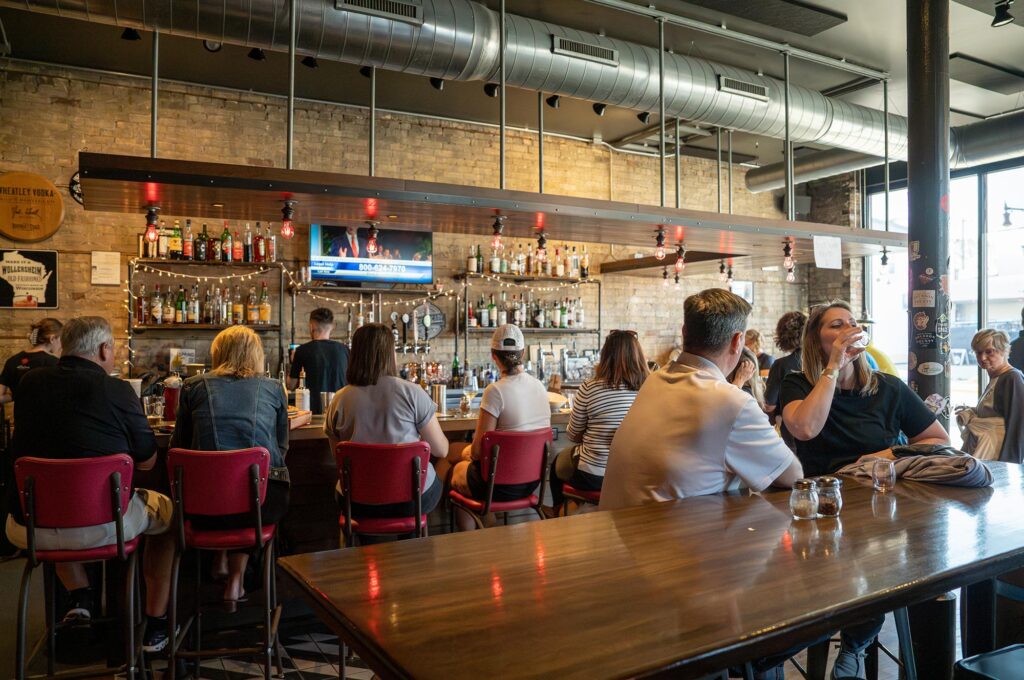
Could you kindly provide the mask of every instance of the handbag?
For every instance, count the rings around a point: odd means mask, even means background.
[[[1005,420],[999,416],[989,417],[979,417],[973,409],[964,409],[957,413],[957,423],[964,441],[964,449],[973,456],[981,460],[999,460],[1002,447],[1005,436]]]

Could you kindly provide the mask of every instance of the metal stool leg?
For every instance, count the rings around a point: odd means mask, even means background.
[[[168,633],[169,639],[168,650],[168,664],[166,673],[168,680],[175,680],[177,660],[177,649],[180,641],[177,632],[177,604],[179,572],[182,554],[180,550],[176,548],[172,563],[169,597],[168,618]]]
[[[44,583],[44,588],[47,659],[47,669],[48,675],[53,676],[55,672],[56,636],[56,602],[57,596],[55,566],[51,563],[44,563],[43,567]]]
[[[906,608],[900,608],[893,611],[898,637],[901,661],[903,665],[903,677],[907,680],[918,680],[910,627],[908,612]]]
[[[26,633],[28,620],[28,599],[30,590],[31,574],[34,567],[31,563],[27,561],[22,576],[19,600],[16,648],[16,680],[25,680],[26,674]]]
[[[137,552],[133,551],[129,557],[125,585],[124,611],[123,615],[125,622],[125,633],[126,669],[128,680],[134,680],[136,668],[137,655],[135,619],[134,615],[137,593],[135,589],[135,572],[137,568]]]
[[[273,559],[273,542],[269,542],[264,547],[263,571],[264,603],[264,638],[263,642],[264,668],[264,680],[270,680],[272,674],[273,638],[271,597],[271,563]]]

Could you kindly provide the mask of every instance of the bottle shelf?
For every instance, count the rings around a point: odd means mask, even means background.
[[[587,283],[593,280],[590,278],[576,278],[562,277],[534,276],[514,274],[488,274],[470,273],[466,272],[452,276],[454,280],[463,280],[467,278],[488,279],[495,279],[517,283],[534,282],[538,282],[564,284],[570,284]]]
[[[194,266],[211,266],[245,268],[256,269],[263,267],[271,268],[275,269],[282,266],[280,261],[269,262],[230,262],[195,260],[186,260],[151,258],[135,258],[135,263],[140,265],[145,264],[149,265]]]
[[[207,324],[192,324],[185,323],[181,324],[152,324],[132,326],[132,333],[151,331],[172,331],[176,332],[192,330],[209,331],[219,331],[233,326],[231,325]],[[262,325],[240,324],[232,324],[235,325],[244,325],[257,332],[273,332],[280,331],[280,325]]]
[[[577,328],[541,328],[519,327],[524,335],[530,334],[545,335],[593,334],[599,333],[598,329],[588,328],[581,329]],[[491,327],[468,327],[468,332],[472,334],[490,334],[494,332],[495,328]]]

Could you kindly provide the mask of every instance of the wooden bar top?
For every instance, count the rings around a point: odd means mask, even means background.
[[[757,496],[709,496],[464,533],[281,558],[280,566],[295,580],[320,617],[384,678],[619,678],[641,676],[693,677],[796,644],[881,612],[939,595],[950,589],[1024,565],[1024,536],[1018,515],[1024,506],[1024,480],[1020,466],[992,462],[993,488],[965,489],[902,481],[891,494],[874,494],[869,483],[845,479],[845,506],[839,519],[792,520],[786,491]]]

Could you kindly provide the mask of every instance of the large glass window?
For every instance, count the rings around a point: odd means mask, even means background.
[[[987,177],[986,223],[987,227],[987,277],[988,293],[986,301],[987,327],[1006,331],[1011,340],[1017,337],[1021,329],[1021,312],[1024,301],[1024,193],[1020,190],[1024,183],[1024,166],[1008,170],[990,173]]]

